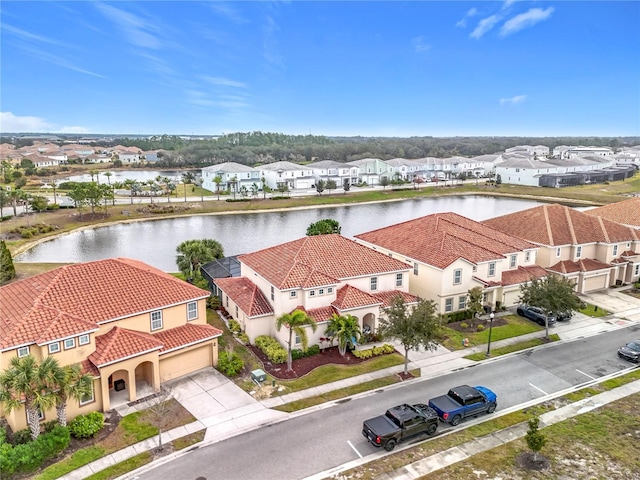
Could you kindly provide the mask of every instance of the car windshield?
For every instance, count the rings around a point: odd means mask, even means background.
[[[636,351],[640,351],[640,342],[631,342],[627,344],[627,347],[631,349]]]

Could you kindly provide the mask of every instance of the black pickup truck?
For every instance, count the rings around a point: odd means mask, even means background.
[[[487,388],[482,386],[471,387],[466,385],[451,388],[447,394],[442,396],[433,398],[429,400],[429,406],[435,410],[441,420],[454,426],[458,425],[463,418],[477,415],[483,413],[493,413],[497,406],[497,396],[494,392]]]
[[[383,415],[366,420],[363,424],[362,434],[373,446],[382,447],[387,451],[392,451],[398,443],[409,438],[425,433],[430,436],[435,435],[438,425],[438,414],[426,404],[402,404],[389,409]]]

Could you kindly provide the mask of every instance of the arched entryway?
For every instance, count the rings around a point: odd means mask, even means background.
[[[362,323],[362,331],[365,336],[375,334],[376,328],[376,319],[375,315],[371,313],[367,313],[363,318]]]

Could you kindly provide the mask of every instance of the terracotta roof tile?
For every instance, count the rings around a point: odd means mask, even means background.
[[[628,199],[592,209],[584,211],[585,214],[601,217],[608,220],[625,225],[631,226],[636,228],[640,228],[640,197],[633,197]]]
[[[547,269],[551,271],[565,274],[570,273],[584,272],[602,270],[611,268],[611,266],[598,260],[588,259],[583,259],[579,261],[561,261]]]
[[[83,333],[96,328],[98,324],[173,305],[208,297],[209,292],[182,281],[168,274],[136,260],[117,258],[85,263],[68,265],[0,287],[2,306],[0,313],[0,349],[6,349],[19,344],[49,341],[66,336]]]
[[[379,299],[357,288],[347,284],[336,291],[336,300],[332,302],[332,305],[340,311],[361,307],[377,305],[381,305],[382,303]]]
[[[537,246],[518,238],[454,213],[440,213],[426,216],[355,236],[355,238],[371,244],[376,245],[427,264],[443,269],[458,259],[463,258],[474,264],[503,258],[507,255],[527,249],[537,248]]]
[[[520,266],[514,270],[507,270],[502,273],[501,284],[505,286],[510,285],[522,284],[530,281],[534,278],[541,278],[547,276],[548,272],[543,268],[537,265],[530,266]]]
[[[246,277],[230,277],[214,279],[215,284],[238,305],[238,307],[250,317],[273,314],[273,309],[260,289]]]
[[[577,245],[597,242],[610,243],[640,240],[640,232],[629,227],[564,206],[557,204],[536,207],[483,221],[482,223],[496,229],[511,235],[517,235],[531,242],[548,246]]]
[[[163,345],[162,342],[150,334],[131,330],[115,326],[105,334],[96,336],[96,351],[89,356],[89,360],[97,367],[99,367],[148,352],[162,349]]]
[[[382,307],[385,308],[391,306],[392,300],[399,295],[403,297],[405,304],[409,305],[417,303],[419,301],[419,297],[408,293],[397,290],[391,290],[393,291],[379,292],[371,295],[380,302]]]
[[[334,307],[330,306],[325,306],[311,309],[307,310],[302,306],[298,306],[295,310],[302,310],[317,323],[326,322],[330,320],[334,314],[338,314],[338,311]]]
[[[270,283],[280,290],[303,287],[308,288],[331,284],[337,284],[339,280],[361,276],[410,270],[406,264],[382,254],[338,234],[330,234],[306,237],[252,253],[241,255],[238,258],[241,262],[258,272]]]
[[[101,377],[100,376],[100,373],[98,369],[90,360],[87,359],[81,362],[80,361],[81,369],[82,373],[91,375],[97,378]]]
[[[199,343],[221,336],[223,332],[213,326],[205,324],[196,324],[188,323],[184,325],[152,334],[152,336],[164,345],[160,351],[161,355],[168,352],[191,345]]]

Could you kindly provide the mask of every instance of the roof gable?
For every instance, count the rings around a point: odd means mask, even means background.
[[[260,289],[246,277],[230,277],[226,278],[214,279],[215,284],[227,295],[229,296],[238,307],[250,317],[273,314],[273,309]]]

